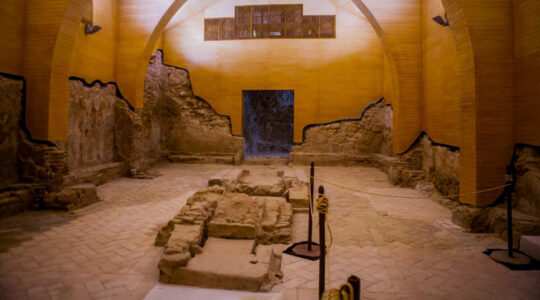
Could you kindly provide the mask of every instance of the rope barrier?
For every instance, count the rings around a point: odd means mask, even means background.
[[[425,196],[404,196],[374,193],[354,188],[349,187],[316,177],[310,175],[310,178],[332,185],[339,188],[373,196],[382,197],[408,199],[429,198],[449,198],[459,196],[479,194],[504,188],[512,185],[511,183],[498,186],[473,192],[467,193],[452,194],[444,196],[443,195]],[[324,253],[325,255],[319,259],[323,259],[327,260],[326,269],[327,276],[325,281],[328,282],[329,287],[331,283],[330,262],[330,249],[333,243],[333,238],[329,220],[329,199],[323,194],[316,199],[316,208],[319,213],[325,215],[326,219],[326,227],[328,230],[330,239],[328,247],[327,246]],[[349,283],[343,285],[338,289],[332,288],[326,289],[322,295],[321,299],[326,300],[353,299],[354,295],[353,288]],[[325,245],[325,244],[320,241],[320,245]],[[314,213],[313,208],[310,213]],[[309,205],[311,206],[311,200]]]
[[[487,192],[501,189],[513,185],[511,184],[506,184],[494,187],[473,192],[445,195],[423,196],[403,196],[386,194],[382,194],[374,193],[366,191],[345,186],[326,180],[316,177],[311,177],[316,180],[335,186],[342,189],[348,190],[359,193],[380,197],[396,198],[407,199],[430,198],[451,198],[460,196],[479,194]]]

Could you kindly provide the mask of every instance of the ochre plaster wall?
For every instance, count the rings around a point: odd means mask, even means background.
[[[421,0],[351,0],[360,8],[364,6],[374,18],[371,22],[377,24],[381,31],[379,34],[384,48],[392,53],[392,59],[388,58],[388,66],[394,67],[396,77],[386,76],[385,79],[392,80],[392,84],[385,82],[385,88],[391,87],[393,92],[391,96],[394,113],[393,136],[393,147],[395,152],[405,152],[419,135],[422,129],[422,17],[422,5]]]
[[[219,113],[231,116],[234,134],[242,134],[242,90],[259,89],[276,89],[295,90],[295,105],[294,117],[296,142],[301,142],[303,129],[307,124],[328,122],[337,119],[358,117],[364,107],[368,104],[382,97],[383,55],[380,43],[371,26],[351,1],[327,1],[335,4],[337,39],[276,39],[218,41],[204,42],[204,10],[168,28],[163,37],[165,63],[185,68],[189,70],[195,94],[207,100]]]
[[[440,0],[423,0],[423,104],[422,108],[423,118],[423,128],[434,141],[459,147],[461,143],[461,84],[457,64],[456,49],[451,27],[444,27],[431,20],[436,16],[444,16],[444,9]]]
[[[23,42],[24,8],[24,1],[18,0],[3,0],[0,11],[0,72],[17,75],[21,75],[22,71],[23,51],[22,52]]]
[[[514,0],[514,47],[515,69],[516,99],[515,97],[515,141],[518,143],[523,143],[540,146],[540,81],[539,77],[540,73],[540,1],[536,0]]]
[[[117,0],[93,0],[94,7],[93,14],[93,21],[95,25],[98,25],[103,28],[97,33],[90,35],[86,35],[84,31],[85,24],[80,23],[71,59],[70,76],[75,76],[84,78],[88,83],[98,79],[104,82],[115,81],[115,46],[117,35],[117,24],[116,20],[117,8]]]

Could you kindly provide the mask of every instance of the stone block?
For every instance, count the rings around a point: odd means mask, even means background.
[[[289,201],[293,208],[309,208],[309,189],[308,184],[298,181],[293,181],[289,190]]]
[[[159,246],[165,246],[171,235],[171,233],[174,229],[176,224],[198,225],[204,227],[211,217],[212,217],[217,206],[217,202],[222,198],[223,189],[216,187],[201,190],[196,193],[187,200],[185,206],[181,209],[180,213],[168,222],[169,223],[159,230],[155,240],[154,245]]]
[[[164,253],[167,254],[171,254],[182,253],[186,251],[190,252],[192,256],[200,252],[200,247],[202,246],[204,233],[202,224],[192,225],[179,224],[175,224],[172,233],[165,246]]]
[[[216,186],[214,185],[220,186],[229,187],[233,186],[239,182],[244,177],[249,175],[249,171],[245,169],[228,169],[226,170],[222,170],[210,178],[208,182],[208,186]]]
[[[64,185],[68,186],[88,183],[89,182],[97,186],[111,181],[115,179],[120,178],[128,174],[127,170],[122,162],[113,162],[109,163],[103,164],[93,166],[75,169],[70,170],[70,173],[64,177]]]
[[[254,197],[264,205],[264,210],[260,229],[258,235],[258,240],[260,244],[274,244],[281,243],[285,244],[290,242],[291,238],[291,231],[293,210],[291,204],[287,202],[285,198],[279,197]]]
[[[189,260],[187,266],[176,268],[173,272],[172,277],[168,278],[166,276],[160,277],[160,281],[170,283],[210,288],[234,290],[242,290],[255,292],[262,291],[269,291],[273,285],[279,282],[276,276],[280,269],[281,259],[281,254],[273,249],[272,246],[265,246],[259,245],[256,249],[256,255],[252,254],[254,244],[254,240],[233,240],[209,238],[202,253]],[[170,280],[165,281],[161,278]]]
[[[208,225],[208,236],[213,237],[241,239],[254,239],[256,236],[262,212],[262,208],[259,202],[246,194],[231,193],[225,195],[218,203],[214,216]]]
[[[89,205],[98,201],[100,201],[96,191],[96,186],[92,184],[81,184],[67,187],[62,190],[58,193],[48,194],[45,198],[45,205],[50,208],[56,209],[71,210],[83,207]]]
[[[32,200],[31,194],[29,190],[22,190],[18,191],[11,191],[0,193],[0,218],[9,216],[17,214],[24,211],[28,209],[30,205]]]

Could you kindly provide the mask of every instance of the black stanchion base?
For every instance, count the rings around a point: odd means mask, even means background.
[[[283,253],[291,255],[310,260],[314,261],[319,259],[320,255],[320,251],[319,244],[315,243],[312,243],[312,247],[311,250],[308,250],[308,241],[302,241],[304,242],[299,242],[294,244],[286,249]]]
[[[530,257],[523,253],[518,250],[513,250],[513,258],[509,257],[507,249],[488,249],[482,252],[498,263],[500,263],[512,270],[540,270],[540,262]]]

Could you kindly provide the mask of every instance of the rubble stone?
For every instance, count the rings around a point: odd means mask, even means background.
[[[296,180],[292,180],[291,185],[289,189],[288,198],[293,208],[309,208],[309,186],[307,183]]]
[[[521,146],[516,149],[516,158],[515,163],[516,177],[515,188],[513,198],[517,209],[523,212],[540,218],[540,149],[527,146]]]
[[[227,239],[209,238],[205,245],[204,252],[190,259],[186,266],[174,269],[172,276],[160,276],[160,282],[187,285],[210,288],[252,291],[252,292],[269,291],[279,280],[276,276],[280,269],[281,261],[281,253],[274,250],[272,246],[260,245],[256,247],[256,255],[252,254],[253,246],[253,240],[233,240]]]
[[[17,158],[17,152],[19,141],[19,130],[22,114],[23,81],[9,78],[0,74],[0,157],[3,157],[0,161],[0,185],[14,183],[18,181]]]
[[[83,207],[89,205],[98,201],[100,201],[96,190],[96,186],[92,184],[79,184],[81,185],[70,186],[63,189],[58,193],[54,193],[48,194],[45,198],[45,205],[50,208],[67,210],[71,210]]]
[[[150,65],[146,78],[144,118],[150,118],[152,123],[159,127],[161,151],[165,152],[167,156],[171,155],[175,161],[183,160],[182,156],[190,157],[189,162],[204,162],[204,160],[193,158],[202,156],[217,157],[227,154],[231,159],[226,163],[236,163],[243,158],[244,138],[232,136],[231,122],[229,117],[218,114],[206,101],[193,95],[189,75],[185,69],[164,65],[162,52],[158,50],[153,64]]]
[[[115,124],[115,114],[114,105],[118,100],[116,96],[116,87],[111,84],[103,85],[97,82],[91,85],[86,84],[80,80],[70,80],[70,97],[68,119],[68,137],[67,141],[70,169],[75,169],[83,167],[92,166],[112,162],[116,160],[115,137],[113,133]]]
[[[319,164],[324,163],[327,159],[331,159],[335,163],[343,163],[354,157],[372,153],[392,154],[392,109],[381,100],[367,107],[360,118],[355,120],[342,120],[330,123],[306,128],[305,133],[305,138],[302,144],[293,146],[290,155],[290,160],[295,163],[302,163],[307,164],[314,160]]]
[[[291,233],[293,210],[291,204],[287,202],[285,198],[277,197],[256,197],[256,199],[264,203],[264,212],[261,223],[258,238],[258,242],[261,244],[279,244],[277,243],[288,244],[291,240]]]
[[[208,236],[212,237],[242,239],[255,239],[258,233],[258,227],[260,223],[262,211],[260,203],[255,199],[245,194],[234,193],[224,194],[224,196],[218,203],[213,219],[208,223]]]
[[[205,227],[210,218],[214,215],[215,210],[217,206],[217,202],[222,198],[223,189],[218,187],[211,187],[211,188],[200,190],[187,200],[186,205],[181,209],[180,213],[168,222],[168,224],[161,228],[158,232],[154,245],[157,246],[165,246],[167,243],[176,224],[184,224],[199,225]]]

